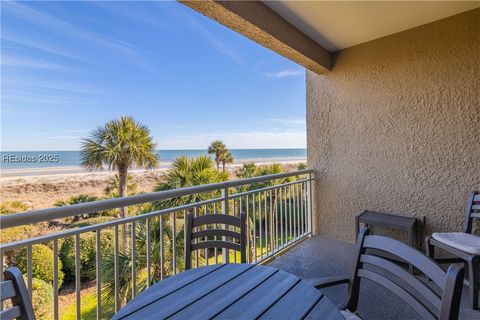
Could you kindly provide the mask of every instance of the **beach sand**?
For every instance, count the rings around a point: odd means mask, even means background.
[[[17,200],[25,202],[31,210],[47,208],[52,207],[56,201],[83,194],[100,197],[104,196],[104,189],[107,185],[109,180],[115,175],[115,172],[109,171],[86,172],[80,167],[61,167],[57,168],[37,168],[15,169],[3,169],[1,173],[0,182],[0,191],[1,201],[13,201]],[[132,182],[137,185],[136,192],[151,192],[154,188],[162,179],[169,167],[163,167],[155,170],[131,170]],[[298,163],[306,161],[275,161],[283,166],[285,171],[291,171],[296,170]],[[234,172],[243,164],[238,163],[227,166],[227,170],[233,179],[235,177]],[[274,162],[263,161],[265,162],[256,162],[257,166],[267,165]]]

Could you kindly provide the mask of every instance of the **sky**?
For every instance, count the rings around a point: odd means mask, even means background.
[[[88,137],[90,131],[110,120],[124,115],[131,116],[149,127],[158,149],[204,149],[215,139],[222,139],[229,148],[302,148],[306,147],[305,118],[305,69],[292,62],[177,2],[19,2],[1,1],[1,151],[79,150],[82,138]]]

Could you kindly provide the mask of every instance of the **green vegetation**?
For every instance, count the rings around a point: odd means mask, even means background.
[[[77,228],[104,223],[110,221],[116,220],[116,218],[115,217],[107,216],[99,216],[97,217],[91,218],[79,221],[76,222],[69,225],[68,228]]]
[[[97,200],[97,197],[86,195],[88,194],[82,194],[77,196],[73,196],[67,199],[63,200],[59,200],[54,203],[54,206],[59,207],[67,206],[90,202]],[[80,220],[81,219],[87,219],[90,217],[98,215],[99,214],[95,212],[93,213],[76,216],[66,219],[67,222],[74,223]]]
[[[297,170],[303,170],[307,169],[307,167],[306,163],[299,163],[297,166]]]
[[[224,181],[228,179],[227,175],[216,170],[210,157],[206,156],[200,156],[196,158],[189,158],[182,156],[173,161],[172,166],[168,171],[163,182],[160,183],[156,186],[155,191],[169,190],[206,184]],[[213,197],[215,193],[209,192],[208,193],[194,194],[182,197],[169,199],[157,204],[157,208],[169,208],[186,204],[207,200]]]
[[[81,279],[85,281],[96,279],[95,269],[96,263],[96,232],[87,232],[80,235],[80,273]],[[65,239],[61,247],[59,255],[63,264],[63,268],[66,280],[73,280],[75,277],[75,237],[70,237]],[[113,252],[113,230],[102,230],[100,239],[101,243],[101,251],[102,255],[111,255]]]
[[[81,320],[96,320],[96,306],[97,308],[96,292],[86,292],[88,293],[82,294],[80,307],[81,311]],[[75,303],[67,305],[60,316],[60,320],[76,320],[76,307]],[[102,304],[102,319],[109,319],[113,316],[114,312],[114,305],[111,303],[107,304]]]
[[[155,144],[148,128],[135,120],[131,117],[122,117],[108,122],[102,127],[99,127],[91,133],[90,138],[83,140],[81,151],[82,163],[80,164],[88,170],[95,169],[100,169],[105,166],[118,172],[118,193],[120,197],[124,197],[126,193],[126,188],[128,171],[131,167],[150,168],[154,168],[158,166],[159,162],[155,150],[156,144]],[[123,218],[127,215],[125,208],[120,208],[120,217]]]
[[[207,150],[208,154],[212,154],[215,155],[215,160],[217,168],[217,171],[220,170],[220,164],[222,164],[223,171],[225,171],[225,168],[226,164],[230,164],[233,163],[233,157],[231,153],[223,142],[219,140],[214,140],[210,145]]]
[[[33,277],[51,284],[53,283],[53,266],[54,262],[53,255],[53,251],[46,245],[41,244],[39,245],[32,245],[32,275]],[[17,255],[16,259],[16,266],[25,274],[27,270],[26,249],[16,251]],[[62,262],[58,260],[58,266],[59,270],[58,275],[58,281],[59,287],[62,285],[64,276],[63,272],[61,271],[62,267]]]
[[[0,204],[0,213],[1,215],[5,214],[14,213],[20,212],[28,210],[28,205],[21,201],[5,201],[1,203]]]
[[[88,169],[106,167],[117,171],[117,175],[108,181],[104,189],[104,197],[98,198],[85,193],[55,202],[55,206],[68,206],[98,200],[137,194],[137,186],[127,171],[134,167],[155,168],[158,164],[154,145],[148,129],[131,118],[123,117],[118,120],[113,120],[98,128],[82,144],[82,165]],[[147,269],[146,256],[149,249],[151,260],[150,272],[152,283],[160,280],[184,269],[184,210],[157,217],[150,218],[148,231],[145,221],[136,221],[133,242],[131,224],[122,225],[119,235],[123,241],[118,253],[119,289],[120,298],[124,303],[132,297],[132,266],[135,266],[137,294],[147,287]],[[174,160],[171,167],[159,183],[155,186],[154,191],[162,191],[227,181],[230,177],[224,167],[233,162],[233,156],[223,142],[216,140],[209,146],[208,153],[215,155],[215,161],[209,156],[200,156],[195,158],[181,157]],[[149,203],[122,208],[96,212],[63,220],[59,223],[50,225],[49,230],[80,228],[115,220],[116,216],[139,215],[155,211],[199,202],[219,197],[219,190],[170,199],[155,203]],[[49,244],[32,246],[33,302],[38,318],[51,318],[53,270],[53,252]],[[239,207],[234,208],[234,200],[228,200],[230,212],[256,208],[257,215],[249,217],[250,260],[267,252],[265,233],[262,237],[263,246],[260,246],[260,237],[256,237],[256,247],[253,246],[253,229],[266,224],[269,215],[260,213],[274,211],[279,200],[289,207],[287,193],[278,193],[268,191],[255,193],[255,197],[244,197],[242,201],[237,201]],[[114,282],[113,227],[101,231],[101,254],[102,300],[104,316],[109,318],[113,313]],[[80,235],[80,277],[83,285],[92,285],[96,277],[96,232],[85,232]],[[75,236],[59,240],[59,287],[65,281],[62,290],[69,291],[75,278]],[[236,171],[237,179],[282,173],[284,168],[278,164],[257,167],[254,162],[248,162]],[[38,235],[45,230],[39,230],[38,223],[35,227],[30,225],[2,230],[2,242],[9,242]],[[81,319],[96,319],[96,295],[89,287],[82,289],[81,302]],[[16,265],[26,273],[26,249],[9,252],[5,256],[6,265]],[[234,193],[269,187],[291,181],[287,178],[233,188],[228,191]],[[23,202],[13,201],[0,203],[0,213],[5,214],[28,210],[28,206]],[[202,214],[221,211],[220,203],[186,210]],[[76,312],[75,301],[62,310],[61,319],[74,319]],[[201,249],[198,260],[203,265],[206,259],[205,251]],[[230,250],[230,262],[241,257]],[[132,243],[135,243],[135,260],[132,260]],[[215,263],[215,257],[209,256],[209,264]],[[218,257],[220,263],[222,259],[221,253]],[[147,249],[147,237],[150,242]]]
[[[51,308],[53,301],[53,290],[52,285],[40,279],[34,277],[32,280],[32,303],[34,307],[34,311],[38,319],[47,319],[51,318],[50,316],[51,312]]]

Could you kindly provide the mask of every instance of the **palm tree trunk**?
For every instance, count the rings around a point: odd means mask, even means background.
[[[128,169],[126,168],[119,168],[119,195],[120,197],[124,197],[126,192],[126,185],[128,173]],[[126,253],[127,247],[127,228],[126,224],[122,224],[122,248],[124,252],[125,253]],[[120,218],[125,218],[128,213],[128,209],[126,207],[122,207],[118,209],[120,213]]]
[[[225,162],[222,162],[222,168],[224,172],[225,170]]]
[[[216,162],[217,170],[218,172],[220,168],[220,162],[218,157],[217,155],[215,162]]]

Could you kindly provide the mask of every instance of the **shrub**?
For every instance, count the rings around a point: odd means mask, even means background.
[[[111,221],[117,219],[114,217],[104,216],[101,216],[97,217],[91,218],[84,220],[75,222],[70,225],[69,228],[78,228],[82,227],[89,226],[106,222]]]
[[[87,232],[80,235],[80,278],[87,281],[96,279],[95,269],[96,263],[96,239],[95,232]],[[75,237],[70,237],[65,240],[60,251],[60,257],[63,263],[63,269],[65,273],[65,277],[70,280],[75,278]],[[112,230],[103,230],[101,234],[101,249],[102,257],[113,253],[113,241],[114,235]]]
[[[307,169],[307,167],[306,163],[299,163],[297,166],[297,170],[302,170]]]
[[[37,318],[40,319],[44,318],[45,319],[49,318],[48,314],[50,314],[53,303],[53,290],[52,285],[40,279],[36,278],[32,278],[32,304]]]
[[[32,246],[32,276],[37,279],[42,280],[50,284],[53,284],[53,267],[54,263],[53,258],[53,251],[46,245],[41,244]],[[22,271],[23,274],[27,272],[26,250],[22,249],[17,252],[18,255],[16,259],[18,268]],[[64,278],[64,274],[62,271],[62,263],[59,259],[58,264],[58,286],[61,287]]]
[[[81,194],[79,195],[70,197],[67,199],[55,201],[54,206],[59,207],[68,206],[85,203],[92,202],[97,200],[97,197],[93,196],[89,196],[88,194]],[[91,213],[73,216],[65,219],[66,222],[76,222],[83,219],[87,219],[90,217],[97,216],[98,214],[97,212],[93,212]]]
[[[29,210],[28,209],[28,205],[24,202],[15,200],[16,201],[5,201],[1,203],[0,204],[0,214],[7,214],[20,212]]]

